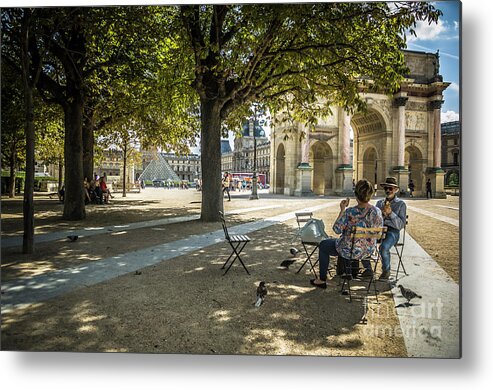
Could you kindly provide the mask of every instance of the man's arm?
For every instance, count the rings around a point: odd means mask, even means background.
[[[393,210],[389,217],[384,218],[388,221],[387,222],[386,225],[394,228],[400,230],[404,227],[406,221],[407,207],[406,203],[403,201],[401,201],[398,206],[398,207],[395,211]]]

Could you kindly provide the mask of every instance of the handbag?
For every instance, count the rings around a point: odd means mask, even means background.
[[[300,238],[302,242],[313,243],[319,243],[323,240],[330,238],[325,231],[325,226],[322,220],[318,219],[310,219],[300,230]]]

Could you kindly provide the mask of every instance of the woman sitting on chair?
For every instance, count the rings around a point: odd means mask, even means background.
[[[336,234],[340,234],[340,238],[330,238],[321,242],[319,248],[319,278],[310,280],[310,283],[314,286],[326,289],[327,285],[326,282],[330,256],[340,256],[345,259],[346,268],[350,266],[350,258],[359,260],[370,256],[376,248],[376,240],[372,239],[360,239],[355,242],[355,246],[352,249],[351,234],[353,226],[366,227],[383,227],[383,220],[381,210],[369,203],[374,191],[373,185],[367,179],[362,179],[356,183],[355,191],[357,206],[348,208],[350,198],[340,201],[340,212],[333,226],[333,230]],[[367,260],[362,262],[365,269],[361,276],[366,277],[372,275],[371,263]],[[351,249],[353,252],[351,257]]]

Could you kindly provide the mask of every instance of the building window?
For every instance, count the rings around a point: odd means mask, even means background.
[[[453,155],[453,164],[455,165],[459,165],[459,154],[458,152],[454,152]]]

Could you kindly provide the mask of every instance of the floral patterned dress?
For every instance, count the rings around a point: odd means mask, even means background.
[[[351,233],[353,226],[366,227],[383,227],[383,220],[381,210],[372,205],[367,208],[361,208],[357,206],[348,208],[345,211],[335,222],[333,226],[333,231],[341,236],[336,241],[336,247],[339,255],[347,259],[351,259]],[[370,256],[376,248],[376,239],[356,239],[353,251],[352,258],[359,260]]]

